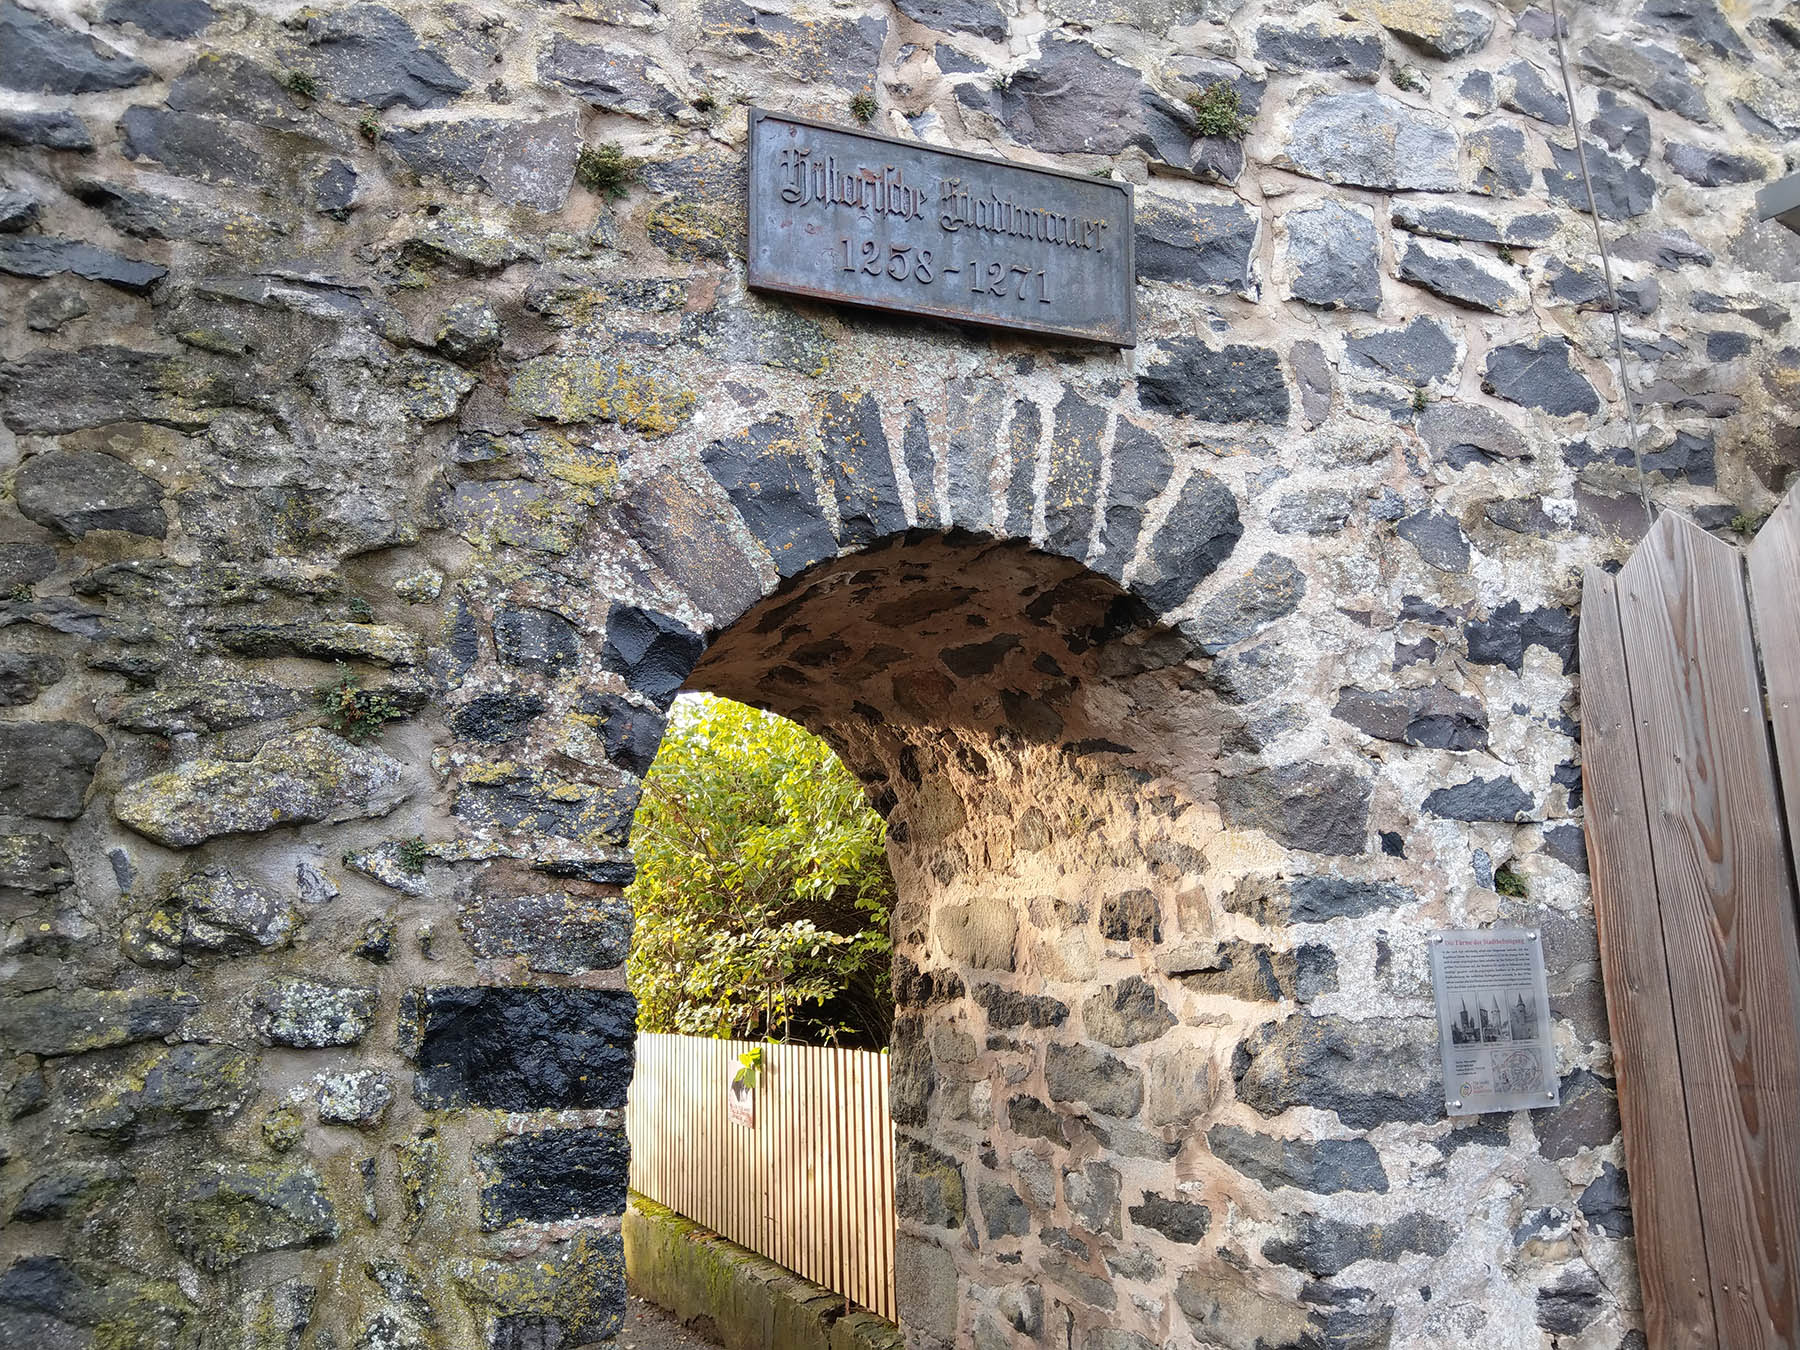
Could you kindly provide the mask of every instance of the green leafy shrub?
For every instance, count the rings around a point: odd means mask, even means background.
[[[639,1028],[706,1036],[809,1040],[885,1046],[892,1017],[890,915],[894,889],[885,854],[885,824],[866,803],[861,786],[824,742],[785,719],[718,698],[680,703],[645,785],[632,836],[637,878],[627,892],[637,916],[627,974],[639,1002]]]

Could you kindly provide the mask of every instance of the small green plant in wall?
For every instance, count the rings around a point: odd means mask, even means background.
[[[1194,116],[1198,133],[1202,136],[1240,140],[1249,132],[1250,122],[1244,112],[1238,90],[1228,82],[1222,80],[1211,83],[1202,91],[1190,91],[1185,99]]]
[[[877,100],[872,92],[864,91],[855,95],[850,101],[849,110],[858,121],[866,124],[872,121],[878,110]]]
[[[402,871],[411,876],[419,876],[423,874],[427,862],[431,855],[430,844],[421,836],[415,836],[399,842],[396,852],[396,861]]]
[[[607,143],[600,145],[583,145],[577,155],[576,179],[591,192],[613,199],[624,198],[641,174],[642,161],[626,155],[618,143]]]
[[[359,676],[340,663],[338,679],[318,687],[316,693],[319,707],[328,727],[352,743],[363,743],[378,735],[385,724],[406,716],[399,705],[388,693],[362,689]]]

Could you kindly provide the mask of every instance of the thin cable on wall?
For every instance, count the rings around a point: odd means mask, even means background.
[[[1620,388],[1625,407],[1629,439],[1637,477],[1639,494],[1646,513],[1646,526],[1655,521],[1655,509],[1651,502],[1642,458],[1636,406],[1628,371],[1619,302],[1610,263],[1610,256],[1586,158],[1575,88],[1566,55],[1566,35],[1559,11],[1558,0],[1550,0],[1553,40],[1566,97],[1577,158],[1600,255],[1606,292],[1611,313]]]

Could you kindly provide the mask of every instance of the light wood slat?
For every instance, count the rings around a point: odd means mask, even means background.
[[[729,1122],[728,1084],[749,1044],[644,1032],[639,1037],[637,1070],[625,1114],[631,1142],[630,1180],[633,1188],[735,1241],[892,1320],[893,1316],[893,1134],[887,1114],[887,1056],[867,1052],[767,1044],[754,1130]]]
[[[1719,1341],[1732,1350],[1792,1347],[1800,1333],[1795,1284],[1800,1253],[1800,949],[1738,553],[1672,511],[1663,516],[1621,572],[1616,585],[1638,741],[1691,1137],[1705,1212],[1704,1234]]]
[[[1584,578],[1580,635],[1584,820],[1628,1173],[1631,1180],[1636,1243],[1647,1331],[1652,1349],[1713,1350],[1717,1343],[1691,1140],[1680,1092],[1680,1066],[1627,668],[1614,583],[1605,573],[1591,567]]]
[[[1786,810],[1790,856],[1800,854],[1800,489],[1794,488],[1762,527],[1749,550],[1748,563],[1753,608],[1767,691],[1767,712],[1772,725]]]

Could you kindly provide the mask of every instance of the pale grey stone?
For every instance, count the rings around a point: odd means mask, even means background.
[[[1448,123],[1436,114],[1419,111],[1382,94],[1364,93],[1323,95],[1301,108],[1282,156],[1299,173],[1344,185],[1391,190],[1453,191],[1460,187],[1457,136]]]

